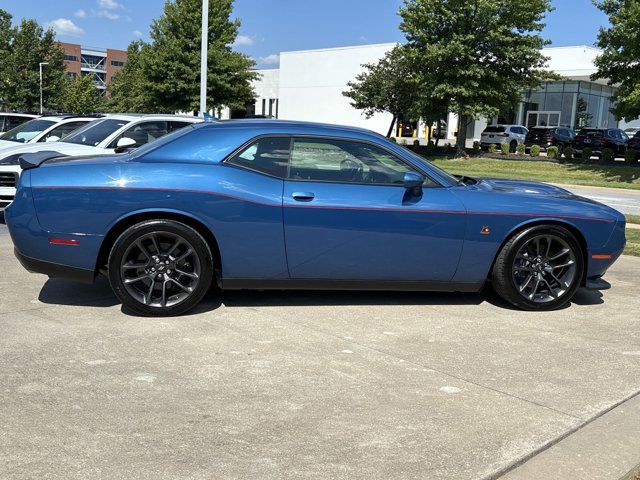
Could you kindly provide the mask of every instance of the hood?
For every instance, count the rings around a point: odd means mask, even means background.
[[[42,151],[54,151],[58,152],[62,155],[72,156],[83,155],[96,155],[114,153],[110,150],[82,145],[73,144],[62,142],[40,142],[32,144],[21,144],[15,145],[11,148],[0,149],[0,164],[11,165],[18,164],[18,159],[20,155],[27,153],[34,153]],[[10,144],[15,142],[6,142]]]
[[[474,186],[477,190],[499,194],[502,198],[503,205],[508,205],[516,211],[522,208],[526,211],[557,212],[564,214],[581,214],[588,212],[595,217],[612,217],[617,220],[624,220],[624,216],[616,210],[606,205],[591,199],[576,195],[560,187],[543,183],[526,181],[493,179],[480,179],[478,184]]]
[[[481,179],[479,185],[496,192],[524,195],[563,198],[567,199],[576,198],[581,198],[562,188],[547,184],[538,182],[512,180],[490,179]]]
[[[12,149],[18,147],[22,147],[26,145],[27,144],[22,143],[5,140],[0,140],[0,152],[3,152],[9,149]]]

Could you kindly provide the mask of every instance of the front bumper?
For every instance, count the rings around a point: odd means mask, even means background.
[[[91,270],[87,270],[80,268],[54,263],[32,258],[22,254],[17,248],[14,248],[14,254],[24,268],[31,273],[38,273],[48,275],[49,277],[64,278],[76,282],[90,284],[94,282],[95,276],[95,272]]]

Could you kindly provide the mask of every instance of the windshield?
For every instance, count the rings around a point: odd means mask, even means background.
[[[90,146],[96,146],[121,128],[128,124],[129,122],[125,120],[106,119],[92,122],[77,130],[63,139],[62,142]]]
[[[29,141],[42,132],[56,123],[56,122],[50,120],[34,119],[18,126],[0,136],[0,139],[14,142],[25,143]]]

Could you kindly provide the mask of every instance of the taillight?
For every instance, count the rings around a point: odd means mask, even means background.
[[[507,133],[501,133],[496,135],[499,137],[509,137],[509,134]]]

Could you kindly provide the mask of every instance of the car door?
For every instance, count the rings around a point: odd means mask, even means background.
[[[284,183],[283,202],[284,229],[289,273],[292,279],[408,281],[447,282],[455,273],[462,248],[466,217],[464,206],[451,191],[428,179],[418,196],[403,187],[404,174],[417,169],[380,146],[352,139],[337,139],[322,137],[294,137],[287,177]]]

